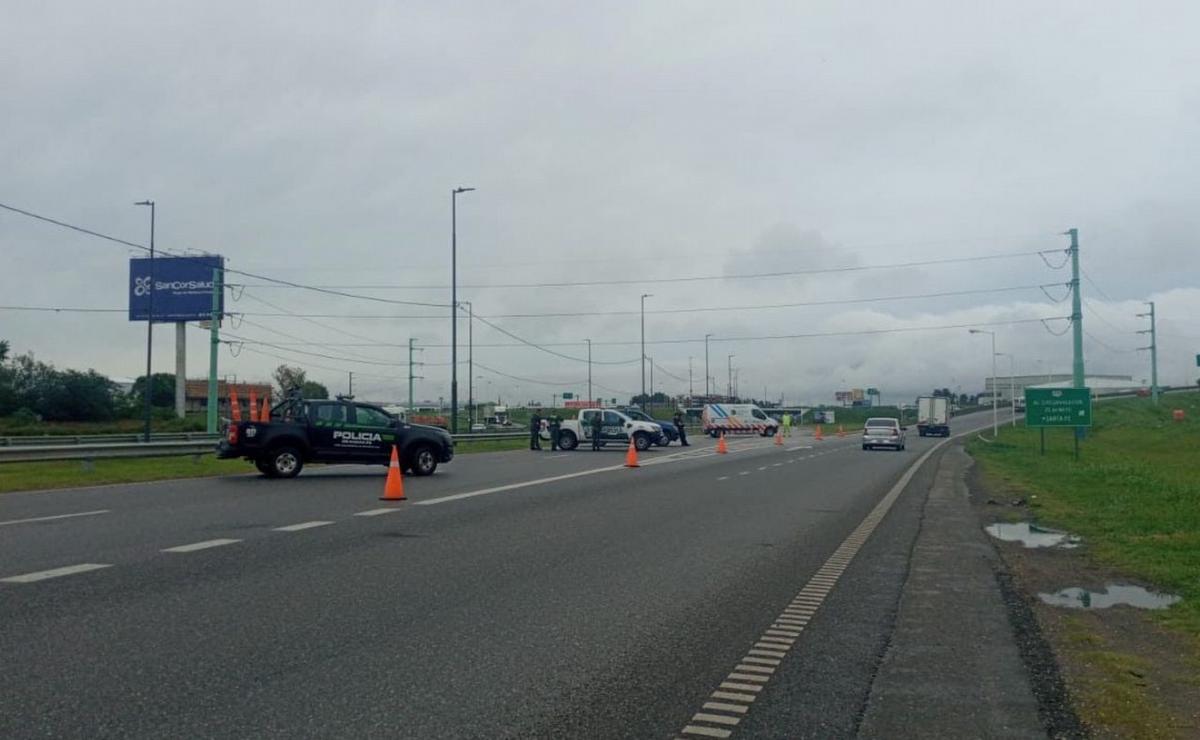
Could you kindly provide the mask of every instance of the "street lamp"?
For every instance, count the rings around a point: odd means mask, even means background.
[[[452,325],[452,358],[451,365],[452,369],[451,388],[451,431],[453,435],[458,432],[457,416],[458,402],[457,365],[457,316],[458,312],[456,270],[456,199],[459,194],[475,190],[475,188],[457,187],[452,190],[452,292],[451,303]]]
[[[975,334],[985,334],[990,335],[992,344],[992,379],[993,383],[992,388],[993,424],[993,438],[998,437],[998,411],[996,389],[996,334],[992,331],[974,329],[970,329],[968,333]]]
[[[646,377],[645,362],[646,358],[645,349],[645,299],[654,296],[651,294],[641,294],[641,385],[642,409],[644,412],[646,405]]]
[[[713,334],[705,334],[705,393],[706,397],[710,395],[710,387],[709,383],[710,379],[709,360],[709,340]]]
[[[473,304],[469,301],[462,301],[460,305],[465,305],[468,310],[468,345],[469,349],[468,362],[468,409],[469,427],[475,423],[473,393]]]
[[[588,353],[588,395],[587,399],[589,407],[593,399],[592,392],[592,341],[590,338],[583,340],[587,343]]]
[[[153,388],[151,372],[152,342],[152,332],[154,316],[154,305],[155,281],[154,277],[155,241],[155,201],[145,200],[134,204],[138,206],[149,206],[151,215],[150,222],[150,282],[148,292],[147,339],[146,372],[144,390],[145,399],[144,408],[144,442],[150,442],[151,431],[152,399]]]
[[[997,356],[1007,356],[1010,363],[1010,401],[1012,417],[1011,422],[1012,427],[1016,428],[1015,380],[1015,359],[1014,354],[1002,352],[997,352]]]
[[[728,366],[728,401],[732,403],[733,399],[733,376],[732,359],[736,356],[733,354],[729,354],[727,358]]]

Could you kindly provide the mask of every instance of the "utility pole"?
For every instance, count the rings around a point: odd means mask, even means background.
[[[217,374],[218,370],[219,326],[221,318],[221,300],[223,292],[223,270],[216,267],[213,271],[213,280],[210,322],[210,340],[209,369],[207,393],[207,411],[206,427],[207,433],[211,435],[217,433],[219,404]]]
[[[352,398],[353,396],[353,371],[348,371],[348,391],[347,395]]]
[[[152,399],[153,393],[152,370],[152,343],[154,316],[154,298],[156,283],[154,275],[155,245],[155,216],[156,212],[155,201],[145,200],[134,204],[141,206],[149,206],[151,211],[149,256],[150,262],[150,281],[148,291],[147,342],[146,369],[144,392],[145,399],[144,408],[144,441],[149,443],[151,434]]]
[[[585,340],[588,350],[588,398],[587,398],[589,405],[593,401],[592,378],[592,341],[590,338]]]
[[[469,301],[462,301],[461,304],[467,306],[468,310],[468,364],[469,368],[468,379],[468,410],[469,426],[473,426],[475,422],[473,393],[473,304]]]
[[[1085,384],[1085,371],[1083,349],[1083,330],[1080,285],[1080,267],[1078,229],[1072,228],[1065,233],[1071,237],[1070,251],[1072,268],[1072,318],[1073,340],[1073,384],[1075,388],[1083,388]]]
[[[1151,392],[1153,401],[1156,405],[1159,400],[1159,391],[1157,367],[1156,315],[1155,312],[1155,303],[1152,301],[1147,304],[1149,307],[1149,312],[1136,315],[1141,318],[1149,317],[1150,323],[1150,329],[1139,331],[1138,334],[1150,334],[1150,346],[1138,349],[1150,351],[1151,360]]]
[[[646,364],[645,341],[645,299],[652,296],[652,294],[642,294],[641,300],[641,393],[643,400],[642,408],[644,412],[647,399],[646,394]]]
[[[709,340],[712,334],[705,334],[705,395],[706,397],[710,395],[710,381],[711,377],[709,365]]]
[[[693,357],[689,356],[688,360],[689,364],[689,398],[694,396],[693,375]]]
[[[732,360],[735,355],[731,354],[727,356],[728,369],[727,367],[728,377],[728,398],[729,402],[732,402],[733,396],[733,375]]]
[[[456,269],[456,198],[461,193],[472,191],[476,188],[457,187],[452,190],[452,243],[451,288],[452,292],[451,299],[452,328],[451,347],[452,352],[451,363],[452,371],[451,376],[451,434],[458,434],[458,421],[457,417],[458,403],[457,358],[457,319],[458,311]]]
[[[653,357],[649,358],[648,357],[650,369],[650,398],[647,399],[647,403],[652,407],[652,399],[654,391],[653,379],[654,367]]]
[[[408,387],[409,395],[409,403],[408,407],[409,413],[409,421],[411,424],[411,416],[415,410],[414,391],[414,379],[418,377],[414,375],[414,365],[420,363],[414,363],[414,351],[423,351],[423,349],[414,347],[415,338],[410,338],[408,345],[409,351],[408,355],[409,359],[408,363],[409,367]]]

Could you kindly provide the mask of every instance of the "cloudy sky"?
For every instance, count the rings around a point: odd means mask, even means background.
[[[676,393],[704,387],[705,334],[715,387],[726,388],[730,353],[743,395],[830,402],[837,388],[878,386],[887,400],[944,386],[977,392],[990,369],[989,345],[964,325],[993,329],[1020,373],[1069,372],[1071,344],[1066,315],[1065,229],[1081,232],[1087,370],[1148,377],[1142,302],[1158,302],[1161,383],[1195,382],[1200,341],[1200,188],[1194,159],[1200,132],[1200,8],[1190,3],[1045,2],[567,3],[47,3],[14,1],[1,24],[0,202],[141,243],[148,241],[148,213],[133,201],[157,201],[159,248],[223,253],[231,268],[297,283],[430,307],[337,297],[236,275],[226,332],[242,344],[221,347],[221,374],[261,380],[284,358],[341,392],[352,369],[360,398],[404,400],[408,338],[422,344],[418,397],[449,396],[449,268],[450,189],[460,185],[478,188],[459,197],[459,298],[474,305],[476,396],[549,401],[552,392],[586,393],[586,338],[593,341],[595,396],[626,397],[640,388],[638,303],[645,292],[647,351],[655,364],[654,388]],[[125,309],[130,249],[0,210],[1,304]],[[0,309],[0,337],[57,365],[134,377],[144,365],[145,329],[119,313],[38,313]],[[189,328],[189,375],[206,371],[207,334]],[[156,331],[155,369],[173,370],[173,332]],[[958,327],[873,334],[858,331]]]

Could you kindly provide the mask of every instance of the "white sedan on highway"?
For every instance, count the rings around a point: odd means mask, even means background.
[[[889,447],[900,451],[904,450],[906,437],[905,428],[898,419],[887,417],[876,417],[867,419],[863,430],[862,447],[864,451],[881,447]]]

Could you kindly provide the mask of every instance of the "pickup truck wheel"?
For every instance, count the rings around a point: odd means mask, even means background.
[[[411,467],[412,471],[415,476],[427,476],[432,475],[436,470],[439,463],[432,447],[425,445],[420,445],[411,452]]]
[[[269,477],[294,478],[299,474],[303,466],[303,460],[301,454],[295,447],[283,446],[273,449],[268,457],[267,464],[270,470]]]
[[[564,431],[561,431],[559,437],[559,447],[565,451],[572,451],[576,449],[578,445],[578,440],[574,432],[568,430]]]
[[[266,457],[255,459],[254,463],[257,470],[267,478],[275,477],[274,472],[270,464],[270,458]]]
[[[643,452],[651,447],[652,441],[647,433],[643,432],[636,432],[633,439],[636,451]]]
[[[671,439],[665,432],[656,440],[656,444],[661,447],[666,447],[670,445]]]

